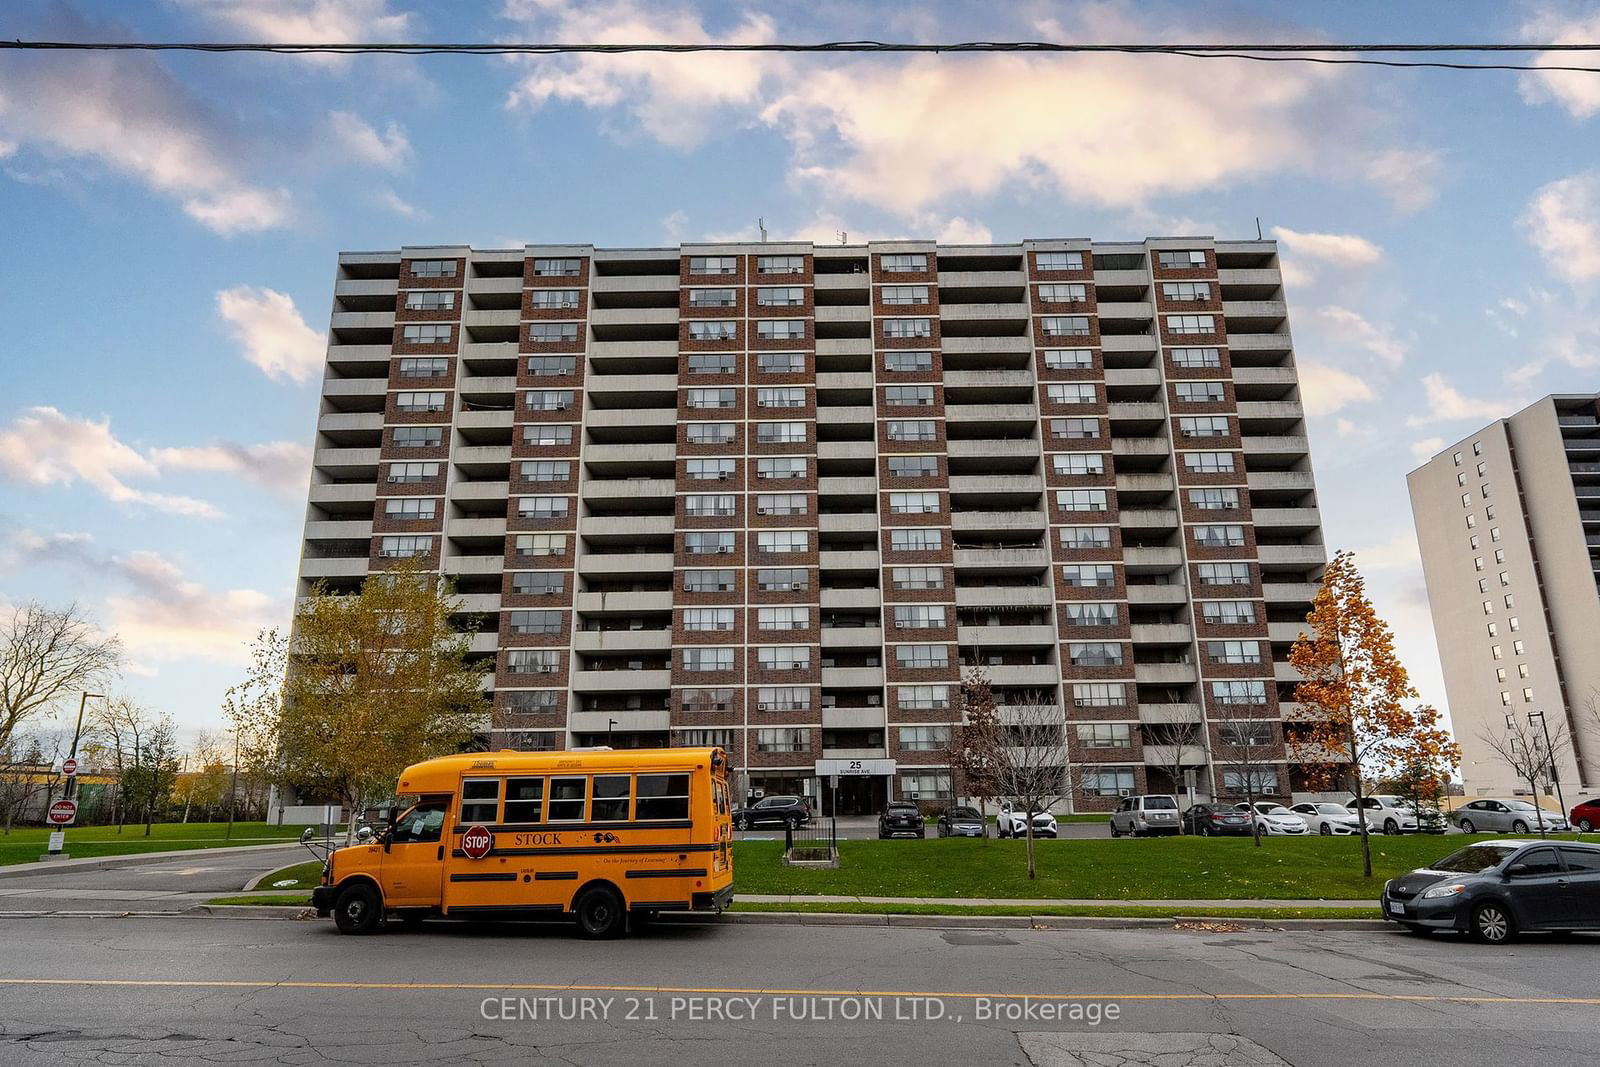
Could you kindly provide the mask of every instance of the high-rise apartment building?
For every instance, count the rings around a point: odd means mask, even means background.
[[[483,619],[472,648],[494,662],[492,747],[722,743],[751,787],[834,798],[826,780],[840,774],[839,811],[872,810],[888,797],[936,798],[952,791],[947,748],[964,664],[984,664],[1002,712],[1040,698],[1057,708],[1070,746],[1076,808],[1105,811],[1130,791],[1179,791],[1192,768],[1200,795],[1241,792],[1246,773],[1263,793],[1287,796],[1306,785],[1285,721],[1295,679],[1286,662],[1325,559],[1275,244],[1167,238],[1127,244],[1065,239],[972,247],[905,241],[831,247],[781,242],[607,249],[572,244],[485,251],[452,246],[340,255],[300,580],[348,591],[391,559],[416,555],[455,580],[466,609]],[[1243,734],[1259,747],[1244,771],[1219,753]]]
[[[1549,396],[1456,442],[1407,477],[1452,721],[1463,752],[1462,774],[1468,795],[1526,795],[1530,789],[1484,739],[1487,733],[1506,740],[1508,717],[1542,733],[1544,725],[1527,719],[1529,712],[1544,714],[1553,736],[1564,734],[1573,741],[1556,764],[1566,800],[1600,791],[1600,719],[1593,718],[1600,691],[1600,394]]]

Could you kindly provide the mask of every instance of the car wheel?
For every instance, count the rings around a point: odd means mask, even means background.
[[[1507,909],[1498,902],[1490,902],[1479,905],[1473,912],[1471,930],[1473,937],[1479,941],[1488,944],[1501,944],[1511,939],[1515,934],[1515,927]]]
[[[1471,819],[1462,819],[1459,824],[1461,830],[1465,833],[1476,833],[1475,826]]]
[[[333,911],[336,926],[342,933],[360,935],[371,934],[378,929],[382,919],[381,898],[376,888],[365,882],[356,882],[343,889],[336,899]]]
[[[734,829],[742,831],[747,828],[747,821],[743,816],[733,819],[733,825]]]
[[[1404,923],[1404,927],[1412,934],[1425,937],[1430,936],[1433,932],[1432,928],[1420,924],[1412,923]]]
[[[919,838],[925,839],[926,833],[925,828],[919,830]]]
[[[579,898],[575,910],[578,929],[584,937],[597,940],[614,938],[622,933],[626,922],[626,914],[621,900],[615,890],[605,886],[597,886],[588,890]]]
[[[1578,821],[1578,827],[1583,833],[1592,832],[1593,828],[1593,825],[1589,819],[1583,818]]]
[[[1385,820],[1384,827],[1384,833],[1387,835],[1395,835],[1399,833],[1400,829],[1398,823],[1392,818]]]
[[[1113,822],[1110,826],[1110,834],[1112,838],[1119,838],[1122,836],[1120,831],[1116,825]]]
[[[1201,824],[1198,831],[1199,836],[1211,836],[1212,832],[1210,826],[1206,824]]]
[[[801,824],[801,819],[797,816],[790,816],[785,819],[787,827],[791,830],[798,829]]]
[[[1332,836],[1333,832],[1331,824],[1330,824],[1325,821],[1320,824],[1319,831],[1322,836]]]
[[[1519,820],[1512,823],[1511,832],[1518,834],[1524,834],[1528,833],[1529,827],[1525,822]]]

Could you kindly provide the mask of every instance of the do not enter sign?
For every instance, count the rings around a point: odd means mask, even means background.
[[[466,857],[477,860],[486,857],[493,848],[493,835],[487,828],[481,825],[474,825],[466,828],[461,839],[461,848]]]
[[[74,823],[77,806],[75,801],[63,799],[50,804],[47,814],[47,821],[54,825],[66,825]]]
[[[78,766],[76,759],[72,758],[68,758],[63,761],[62,768],[62,772],[65,776],[70,777],[75,776],[77,772]]]

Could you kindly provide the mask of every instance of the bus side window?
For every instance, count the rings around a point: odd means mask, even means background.
[[[591,806],[590,821],[597,822],[627,821],[629,813],[630,787],[630,775],[606,775],[593,778],[593,796]]]
[[[488,779],[467,779],[463,781],[461,812],[460,822],[464,825],[479,823],[494,823],[499,809],[500,781],[497,777]]]
[[[635,818],[639,820],[680,820],[689,818],[689,774],[640,774],[637,779],[637,801]]]
[[[584,817],[587,777],[551,777],[549,789],[548,820],[552,822],[559,821],[582,821]]]
[[[544,794],[544,778],[513,778],[507,780],[504,823],[536,823],[540,821]]]

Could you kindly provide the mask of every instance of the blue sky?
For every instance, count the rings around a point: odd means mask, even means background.
[[[0,316],[0,601],[76,597],[129,645],[124,689],[190,727],[211,725],[254,629],[287,621],[336,252],[439,242],[504,248],[534,240],[638,246],[753,233],[761,216],[775,237],[932,236],[954,241],[1056,236],[1255,235],[1256,221],[1281,240],[1328,544],[1355,549],[1424,697],[1444,705],[1403,476],[1431,451],[1549,391],[1595,390],[1600,357],[1600,75],[1424,72],[1148,57],[955,57],[301,58],[249,55],[24,55],[0,53]],[[411,0],[169,0],[144,3],[15,0],[0,15],[0,36],[67,39],[552,41],[922,39],[1600,41],[1596,8],[1555,4],[935,3],[693,4],[662,0],[518,0],[440,5]]]

